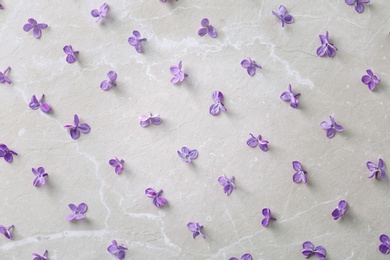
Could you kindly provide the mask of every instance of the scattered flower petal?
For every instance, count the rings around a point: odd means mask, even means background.
[[[248,58],[245,59],[241,61],[241,65],[242,67],[247,69],[247,73],[251,76],[253,76],[256,72],[256,68],[262,69],[262,67],[256,63],[256,61],[248,57]]]
[[[375,179],[379,178],[377,177],[384,178],[386,177],[386,173],[384,169],[385,168],[385,164],[383,160],[380,157],[379,160],[378,165],[377,165],[369,160],[366,164],[367,168],[371,171],[368,177],[369,178],[371,178],[375,176]]]
[[[10,78],[5,75],[11,68],[8,66],[4,72],[0,72],[0,83],[6,83],[11,84],[12,82]]]
[[[380,78],[373,73],[371,69],[366,70],[366,71],[368,75],[366,75],[362,76],[361,80],[364,84],[368,85],[369,90],[373,91],[376,87],[376,85],[380,83]]]
[[[251,255],[249,254],[245,254],[241,256],[240,260],[251,260],[253,259]],[[235,257],[231,257],[231,258],[228,259],[230,260],[239,260],[239,259]]]
[[[201,231],[203,228],[204,227],[197,222],[190,222],[187,224],[187,228],[192,232],[193,232],[193,236],[194,240],[198,235],[200,235],[205,239],[206,237]]]
[[[182,70],[182,61],[180,61],[177,67],[174,65],[170,67],[170,71],[173,75],[173,78],[171,79],[171,83],[175,84],[179,84],[184,81],[185,78],[188,77],[188,74],[184,73]]]
[[[285,23],[288,24],[290,24],[294,22],[292,15],[288,14],[287,9],[282,5],[281,4],[277,13],[273,11],[272,10],[272,14],[279,18],[281,22],[282,26],[283,28]]]
[[[224,173],[224,175],[219,177],[218,180],[218,181],[223,187],[224,192],[226,195],[230,195],[232,193],[233,189],[236,189],[236,187],[234,183],[235,178],[233,175],[232,178],[228,178]]]
[[[89,133],[91,129],[89,125],[85,123],[79,124],[79,118],[77,114],[75,114],[74,117],[74,126],[72,125],[65,125],[64,128],[66,128],[70,129],[70,134],[72,138],[73,139],[75,140],[79,138],[80,136],[80,132],[85,134]]]
[[[305,242],[304,242],[302,246],[303,246],[302,254],[307,258],[308,258],[313,254],[314,254],[321,260],[325,259],[326,255],[326,251],[324,247],[320,246],[314,247],[313,243],[309,242],[311,241],[307,241]]]
[[[81,203],[77,206],[73,204],[69,204],[68,206],[72,211],[74,213],[72,213],[66,217],[67,222],[68,221],[77,220],[81,220],[85,218],[85,217],[84,213],[87,211],[88,207],[86,203]]]
[[[29,104],[29,107],[34,110],[37,110],[39,107],[45,113],[49,113],[51,110],[51,106],[48,104],[44,102],[44,94],[42,94],[41,98],[38,100],[35,95],[32,96],[31,101]]]
[[[31,254],[35,257],[34,258],[33,260],[49,260],[48,255],[47,257],[48,252],[49,251],[45,250],[43,255],[42,256],[37,253],[35,253]]]
[[[322,45],[317,49],[317,55],[322,57],[323,56],[326,54],[329,56],[327,57],[331,57],[335,56],[335,55],[338,50],[333,44],[329,42],[329,35],[327,30],[326,35],[319,35],[320,39]]]
[[[47,24],[41,23],[43,24],[38,24],[36,20],[32,18],[29,18],[28,21],[28,23],[23,26],[23,30],[26,32],[30,32],[28,31],[33,30],[33,36],[38,39],[40,38],[42,34],[42,30],[47,28],[48,26]]]
[[[123,260],[125,257],[125,251],[129,249],[128,248],[122,245],[118,245],[117,241],[112,239],[111,244],[107,249],[107,250],[111,255],[115,255],[119,260]]]
[[[362,13],[364,10],[364,4],[370,3],[370,0],[345,0],[345,3],[349,5],[355,5],[354,7],[355,9],[358,13]]]
[[[97,18],[96,21],[97,23],[101,18],[105,18],[108,14],[108,8],[109,10],[107,3],[105,3],[98,9],[100,10],[94,9],[91,11],[91,15],[96,18]]]
[[[69,64],[73,63],[77,61],[77,56],[79,53],[79,51],[73,51],[73,47],[71,45],[67,45],[63,47],[63,49],[65,53],[66,54],[67,54],[66,60]]]
[[[264,217],[261,222],[261,224],[265,227],[267,227],[269,224],[271,220],[277,221],[275,220],[277,219],[271,216],[271,210],[269,208],[265,208],[262,211],[262,215],[263,213]]]
[[[100,88],[105,91],[107,91],[115,87],[116,85],[117,73],[113,71],[109,71],[107,74],[107,76],[108,80],[105,80],[101,82]]]
[[[280,96],[281,99],[285,101],[290,101],[290,106],[293,108],[298,108],[298,102],[299,104],[298,95],[299,97],[300,93],[295,94],[293,93],[291,84],[289,84],[288,89],[288,91],[283,92]]]
[[[307,173],[303,168],[300,162],[298,161],[293,161],[292,163],[294,170],[296,170],[295,174],[293,176],[293,180],[295,183],[304,182],[302,183],[307,183],[306,173]]]
[[[128,39],[128,43],[133,46],[134,46],[137,52],[140,53],[142,52],[142,48],[141,43],[144,41],[146,41],[146,38],[140,38],[141,36],[139,32],[135,30],[133,32],[133,36],[130,36]]]
[[[250,132],[250,136],[251,136],[247,141],[247,145],[253,148],[255,148],[258,144],[259,146],[259,147],[262,151],[267,152],[269,148],[268,147],[268,143],[270,143],[266,140],[262,140],[262,138],[260,134],[259,134],[257,138],[252,134]]]
[[[124,161],[123,159],[119,160],[116,156],[115,158],[109,160],[109,164],[114,167],[115,167],[115,173],[119,175],[124,169],[123,163],[124,165]]]
[[[160,115],[153,115],[150,112],[148,116],[144,115],[139,116],[140,124],[142,127],[146,127],[151,123],[155,125],[157,125],[161,124],[162,120],[161,121]]]
[[[379,247],[380,252],[384,254],[390,254],[390,240],[388,236],[384,234],[382,234],[379,239],[380,239],[381,243],[382,243]]]
[[[4,144],[0,144],[0,157],[4,157],[4,160],[9,163],[11,163],[13,160],[13,155],[18,155],[17,153],[11,150]]]
[[[198,34],[199,36],[203,36],[207,34],[211,37],[213,38],[217,37],[217,32],[213,26],[209,24],[209,20],[207,18],[203,18],[205,19],[202,19],[201,24],[203,28],[199,29]]]
[[[2,4],[0,4],[0,9],[3,10],[4,9]]]
[[[341,200],[339,203],[337,208],[332,212],[332,217],[333,215],[334,220],[338,220],[340,218],[346,213],[347,209],[347,202],[345,200]]]
[[[14,227],[14,225],[12,225],[8,227],[6,227],[2,225],[0,225],[0,234],[6,235],[5,236],[6,238],[12,240],[11,228],[12,230]]]
[[[153,203],[156,207],[160,207],[165,205],[167,204],[167,200],[163,197],[161,195],[163,191],[164,190],[161,190],[158,192],[151,188],[147,188],[145,191],[145,195],[150,198],[153,198]]]
[[[194,149],[195,150],[190,150],[190,149],[186,147],[182,147],[181,152],[179,151],[177,151],[178,155],[182,158],[183,161],[187,163],[191,163],[194,158],[195,160],[198,156],[198,150]]]
[[[344,130],[342,126],[337,124],[334,119],[333,115],[331,116],[330,117],[330,122],[328,122],[324,121],[320,124],[323,129],[326,130],[326,134],[328,138],[333,138],[336,132],[341,132]]]
[[[214,91],[212,94],[212,99],[213,99],[215,103],[210,106],[209,111],[211,115],[215,116],[219,114],[220,110],[224,112],[227,112],[227,110],[222,102],[223,98],[223,96],[222,92],[218,91]]]
[[[43,167],[38,167],[38,169],[32,168],[32,172],[36,177],[33,182],[33,186],[44,186],[46,183],[46,179],[44,178],[48,176],[48,175]]]

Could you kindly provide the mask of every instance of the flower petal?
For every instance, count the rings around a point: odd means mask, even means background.
[[[81,132],[85,134],[90,132],[91,128],[90,127],[87,123],[83,123],[79,125],[78,128]]]
[[[32,24],[28,23],[24,25],[23,28],[24,31],[27,32],[34,28],[34,26]]]
[[[198,34],[199,36],[203,36],[207,34],[207,28],[202,28],[198,30]]]
[[[328,129],[327,128],[327,133],[326,134],[328,138],[330,138],[334,137],[336,131],[332,128]]]
[[[117,73],[113,71],[109,71],[107,75],[107,77],[108,77],[110,81],[115,81],[117,78]]]
[[[209,109],[210,114],[215,116],[219,114],[220,109],[218,104],[216,103],[217,104],[212,104]]]
[[[376,168],[376,166],[373,162],[369,161],[366,163],[367,168],[371,171],[374,171]]]
[[[80,137],[80,132],[78,128],[76,127],[71,129],[70,128],[70,132],[71,138],[76,140],[77,139]]]
[[[210,25],[208,31],[209,36],[213,38],[216,38],[218,34],[217,33],[217,32],[214,27]]]
[[[324,46],[320,46],[317,50],[317,55],[322,57],[323,56],[325,55],[327,48]]]
[[[355,9],[358,13],[362,13],[364,10],[364,5],[360,3],[356,3],[355,8]]]
[[[241,61],[241,66],[245,68],[249,68],[247,67],[251,66],[251,62],[247,59],[245,59]]]
[[[385,165],[384,161],[380,158],[379,157],[378,167],[380,168],[384,168],[385,166]]]
[[[331,126],[328,122],[324,121],[320,123],[321,127],[325,130],[327,130],[331,128]]]
[[[150,120],[154,125],[158,125],[161,124],[162,121],[160,117],[158,116],[154,116],[150,118]]]
[[[201,20],[201,24],[203,27],[207,27],[209,24],[209,20],[206,18],[205,18]]]
[[[263,225],[261,226],[267,227],[269,224],[269,218],[264,218],[261,223]]]
[[[49,113],[51,110],[51,106],[50,105],[46,103],[42,103],[41,106],[41,110],[46,113]]]
[[[196,159],[198,156],[198,152],[195,148],[194,150],[190,150],[189,153],[189,157],[192,159]]]
[[[87,211],[88,207],[86,203],[80,203],[77,208],[77,210],[81,213],[85,213]]]
[[[76,56],[72,54],[68,54],[66,58],[66,61],[69,63],[73,63],[77,61],[77,60]]]

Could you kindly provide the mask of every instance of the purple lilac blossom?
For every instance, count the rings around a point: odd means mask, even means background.
[[[277,219],[271,216],[271,210],[269,208],[265,208],[262,211],[262,215],[263,213],[264,217],[261,222],[261,224],[265,227],[267,227],[269,224],[271,220],[277,221],[275,220]]]
[[[157,125],[161,124],[162,120],[161,121],[160,115],[153,115],[150,112],[148,116],[144,115],[139,116],[140,124],[142,127],[146,127],[151,123],[155,125]]]
[[[304,242],[302,246],[303,246],[302,254],[307,258],[308,258],[313,254],[314,254],[321,260],[325,259],[326,255],[326,251],[324,247],[320,246],[314,247],[313,243],[309,241],[305,241],[307,242]]]
[[[301,182],[303,183],[307,183],[306,173],[307,173],[303,168],[300,162],[298,161],[293,161],[292,163],[294,170],[296,170],[295,174],[293,176],[293,182],[297,183]]]
[[[203,228],[204,227],[197,222],[190,222],[187,224],[187,228],[192,232],[193,232],[193,236],[194,240],[198,235],[200,235],[205,239],[206,237],[201,231]]]
[[[32,168],[32,172],[36,177],[33,182],[33,186],[44,186],[46,183],[46,179],[44,178],[48,176],[48,175],[43,167],[38,167],[38,169]]]
[[[8,227],[6,227],[2,225],[0,225],[0,234],[2,234],[8,239],[12,240],[11,228],[12,230],[14,227],[14,225],[12,225]]]
[[[116,86],[117,73],[113,71],[109,71],[107,74],[107,76],[108,80],[105,80],[101,82],[100,87],[102,90],[106,91],[111,89]]]
[[[156,207],[160,207],[165,205],[167,204],[167,200],[163,197],[161,195],[163,191],[164,190],[159,190],[161,191],[157,192],[152,188],[147,188],[145,191],[145,195],[150,198],[153,198],[153,203]]]
[[[247,253],[243,255],[242,255],[240,259],[241,260],[251,260],[253,259],[251,255]],[[239,259],[235,257],[231,257],[231,258],[228,259],[230,260],[239,260]]]
[[[13,160],[13,155],[18,155],[17,153],[11,150],[4,144],[0,144],[0,157],[4,157],[4,160],[9,163],[11,163]]]
[[[380,78],[373,73],[371,69],[366,70],[366,71],[368,75],[366,75],[362,76],[361,80],[364,84],[368,85],[369,90],[373,91],[376,87],[376,85],[380,83]]]
[[[187,163],[191,163],[194,158],[195,160],[198,156],[198,150],[195,149],[191,150],[190,149],[186,147],[182,147],[181,152],[179,151],[177,151],[178,155],[182,158],[183,161]]]
[[[358,13],[362,13],[364,10],[364,4],[370,3],[370,0],[345,0],[345,3],[349,5],[355,5],[354,7],[355,9]]]
[[[133,36],[130,36],[128,39],[128,43],[133,46],[134,46],[137,52],[140,53],[142,52],[142,48],[141,43],[144,41],[146,41],[146,38],[139,38],[141,37],[140,33],[136,30],[133,31]]]
[[[248,57],[248,58],[245,59],[241,61],[241,65],[242,67],[247,69],[247,71],[248,75],[253,76],[256,72],[256,68],[262,69],[262,67],[256,63],[256,61]]]
[[[122,245],[118,245],[117,241],[116,240],[112,240],[111,243],[112,243],[107,249],[107,250],[111,255],[115,255],[119,260],[123,260],[125,257],[125,251],[129,249],[128,248]]]
[[[232,193],[233,189],[236,189],[236,187],[234,183],[235,178],[233,175],[232,178],[228,178],[224,173],[224,175],[219,177],[218,180],[218,181],[223,187],[224,192],[226,195],[230,195]]]
[[[38,24],[36,20],[32,18],[29,18],[28,21],[28,23],[23,26],[23,30],[26,32],[28,32],[33,29],[33,36],[38,39],[40,38],[42,34],[42,30],[47,28],[48,26],[47,24],[41,23],[43,24]]]
[[[119,175],[124,169],[123,163],[124,165],[124,161],[123,159],[119,160],[116,156],[115,158],[109,160],[109,164],[114,167],[115,167],[115,173]]]
[[[293,93],[291,84],[289,84],[288,87],[288,91],[283,92],[280,96],[281,99],[285,101],[290,101],[290,106],[293,108],[298,108],[298,102],[299,104],[298,95],[299,97],[300,93],[295,94]]]
[[[385,168],[385,164],[383,160],[380,157],[379,160],[378,165],[370,161],[369,160],[366,164],[367,168],[371,171],[368,177],[369,178],[371,178],[375,176],[375,180],[376,179],[379,177],[384,178],[386,177],[386,173],[384,169]]]
[[[88,207],[86,203],[81,203],[77,206],[73,204],[69,204],[68,206],[72,211],[72,213],[66,217],[67,222],[68,221],[77,220],[81,220],[85,218],[85,217],[84,213],[87,211]]]
[[[277,13],[273,11],[272,10],[272,14],[279,18],[281,22],[283,28],[285,23],[288,24],[290,24],[294,22],[293,16],[287,13],[287,9],[282,5],[281,4]]]
[[[37,110],[39,107],[45,113],[49,113],[51,109],[51,106],[48,104],[44,102],[44,94],[42,94],[41,98],[38,100],[35,95],[32,96],[31,101],[29,104],[29,107],[34,110]]]
[[[317,55],[322,57],[323,56],[326,54],[329,56],[327,57],[331,57],[335,56],[335,55],[338,50],[333,44],[329,42],[329,35],[327,30],[326,35],[319,35],[320,39],[322,45],[317,49]]]
[[[70,134],[72,138],[73,139],[75,140],[79,138],[80,136],[80,132],[85,134],[89,133],[91,129],[89,125],[85,123],[80,124],[79,122],[79,118],[77,114],[75,114],[74,117],[74,124],[76,125],[65,125],[64,128],[66,128],[70,129]]]
[[[333,115],[331,116],[330,117],[330,123],[325,121],[321,122],[321,124],[320,124],[323,129],[326,130],[326,134],[328,138],[333,138],[337,130],[337,132],[341,132],[344,130],[342,126],[337,124],[334,119]]]
[[[0,83],[6,83],[11,84],[12,82],[10,78],[5,75],[11,68],[8,66],[4,72],[0,72]]]
[[[382,234],[379,239],[382,243],[379,247],[380,252],[384,254],[390,254],[390,240],[388,236],[384,234]]]
[[[96,21],[97,23],[101,18],[105,18],[108,14],[108,7],[107,3],[105,3],[98,9],[100,10],[94,9],[91,11],[91,15],[96,18],[97,18]]]
[[[169,0],[161,0],[161,2],[165,3]]]
[[[259,146],[259,147],[262,151],[267,152],[269,148],[268,147],[268,143],[270,143],[266,140],[262,140],[262,138],[260,134],[259,134],[257,138],[252,134],[250,132],[250,136],[251,136],[247,141],[247,145],[253,148],[255,148],[258,144]]]
[[[331,213],[334,219],[334,220],[338,220],[340,218],[346,213],[347,209],[347,202],[345,200],[341,200],[339,203],[337,208],[333,210],[333,212]]]
[[[212,94],[212,99],[213,99],[215,103],[211,105],[209,109],[209,113],[214,116],[218,115],[220,111],[227,112],[227,110],[222,102],[223,98],[223,96],[222,92],[218,91],[214,91]]]
[[[208,18],[205,18],[201,20],[201,24],[203,28],[199,29],[198,34],[199,36],[203,36],[207,34],[209,34],[210,37],[214,38],[218,35],[216,30],[215,29],[212,25],[210,25]]]
[[[0,9],[3,10],[4,9],[2,4],[0,4]]]
[[[37,253],[33,253],[32,255],[34,256],[33,260],[49,260],[48,255],[47,257],[48,252],[49,251],[45,250],[43,255],[42,256]]]
[[[73,63],[77,61],[77,56],[79,53],[79,51],[73,51],[73,47],[71,45],[67,45],[63,47],[63,52],[64,50],[65,54],[67,54],[66,60],[69,64]]]
[[[175,84],[179,84],[184,81],[185,78],[188,77],[188,74],[184,73],[182,70],[182,61],[180,61],[178,65],[179,66],[174,65],[170,67],[170,71],[173,75],[173,78],[171,79],[171,83]]]

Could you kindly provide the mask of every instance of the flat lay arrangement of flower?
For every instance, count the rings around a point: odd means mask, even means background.
[[[330,41],[329,43],[329,34],[327,30],[325,35],[319,35],[320,41],[321,41],[321,45],[317,50],[317,55],[322,57],[323,56],[326,54],[329,57],[334,57],[336,53],[338,50]]]
[[[124,169],[124,161],[123,159],[119,159],[115,157],[115,158],[109,160],[109,164],[113,167],[115,168],[115,172],[116,174],[120,174]]]
[[[379,160],[378,165],[370,161],[367,162],[366,165],[369,170],[370,170],[370,175],[369,173],[368,178],[376,177],[375,178],[375,179],[379,178],[377,177],[384,178],[386,177],[386,173],[384,169],[385,168],[385,164],[383,160],[380,157]]]
[[[251,255],[249,254],[246,254],[242,255],[240,259],[239,259],[235,257],[232,257],[228,259],[230,260],[251,260],[253,259]]]
[[[74,51],[72,45],[67,45],[63,47],[63,50],[67,56],[66,57],[66,62],[70,63],[69,64],[73,63],[77,61],[77,56],[79,53],[79,51]]]
[[[46,183],[46,179],[45,177],[49,176],[48,175],[43,167],[38,167],[37,169],[33,168],[32,169],[33,174],[36,176],[36,177],[33,182],[33,185],[36,186],[44,186]]]
[[[143,51],[141,43],[144,41],[146,41],[146,38],[141,38],[141,35],[139,31],[135,30],[134,30],[132,34],[134,35],[128,38],[128,43],[133,46],[134,46],[136,51],[139,53],[141,53]]]
[[[198,157],[198,150],[195,149],[191,150],[190,149],[186,147],[182,147],[181,151],[177,151],[178,154],[180,158],[182,158],[183,161],[187,163],[191,163],[192,161]]]
[[[341,125],[337,124],[332,114],[330,117],[330,122],[324,121],[320,124],[323,129],[326,130],[326,135],[329,139],[334,137],[337,131],[338,132],[342,132],[344,129]]]
[[[366,4],[370,3],[370,0],[345,0],[345,3],[349,5],[354,5],[354,7],[356,11],[356,12],[361,13],[364,11],[364,4]]]
[[[292,164],[293,167],[296,171],[293,176],[293,181],[296,183],[302,182],[303,183],[307,183],[307,179],[306,175],[307,173],[303,168],[300,162],[298,161],[293,161]]]
[[[108,80],[105,80],[101,82],[100,88],[105,91],[109,90],[115,87],[116,85],[117,73],[113,71],[109,71],[107,74],[107,76]]]
[[[231,178],[229,178],[225,175],[218,177],[218,181],[223,187],[224,192],[226,195],[230,195],[232,193],[233,189],[236,189],[234,182],[235,179],[233,175]]]
[[[227,110],[222,102],[222,101],[224,97],[222,93],[223,92],[218,91],[214,91],[212,94],[212,98],[215,103],[210,106],[209,111],[211,115],[215,116],[219,114],[221,112],[219,111],[227,112]]]
[[[77,221],[82,220],[85,218],[85,214],[83,214],[87,211],[88,207],[86,203],[81,203],[77,206],[74,204],[70,204],[67,206],[71,209],[72,213],[66,217],[67,222],[68,221],[77,220]]]
[[[14,225],[8,226],[8,227],[1,225],[0,226],[0,234],[3,234],[6,238],[11,240],[13,238],[12,235],[11,230],[14,229]]]
[[[184,81],[185,78],[188,77],[188,74],[184,73],[182,70],[182,61],[180,61],[178,65],[174,65],[170,67],[170,72],[172,73],[173,77],[171,80],[171,83],[175,84],[179,84]]]
[[[248,57],[248,58],[245,59],[241,61],[241,65],[242,67],[247,69],[247,71],[248,75],[252,76],[256,73],[256,69],[262,69],[262,67],[256,63],[256,61]]]
[[[5,72],[0,72],[0,83],[6,83],[11,84],[12,82],[10,78],[5,75],[8,71],[9,72],[11,68],[9,66],[3,71]]]
[[[288,13],[286,8],[282,5],[281,4],[277,12],[272,11],[272,14],[279,18],[281,22],[282,27],[284,27],[285,24],[290,24],[294,22],[294,20],[291,14]]]
[[[129,249],[123,245],[118,245],[117,241],[112,239],[111,244],[107,249],[107,250],[111,255],[115,255],[119,260],[123,260],[125,257],[125,251],[126,251]]]
[[[309,241],[305,241],[307,242],[304,242],[302,246],[303,246],[302,254],[307,258],[311,257],[309,256],[315,255],[319,258],[318,259],[322,260],[326,258],[326,249],[322,246],[317,246],[315,247],[313,243]]]
[[[373,73],[371,69],[366,70],[366,71],[368,75],[364,75],[361,79],[361,80],[364,84],[368,85],[369,90],[373,91],[380,82],[380,78],[376,75]]]
[[[14,155],[18,155],[15,151],[11,150],[4,144],[0,144],[0,157],[3,157],[6,162],[11,163],[13,161],[13,157]]]
[[[167,200],[163,197],[161,195],[163,191],[164,190],[161,190],[157,192],[152,188],[147,188],[145,191],[146,196],[150,198],[153,198],[153,203],[156,207],[160,207],[165,205],[167,204]]]
[[[98,11],[98,9],[94,9],[91,11],[91,15],[96,18],[97,18],[96,21],[97,22],[101,19],[106,17],[108,15],[108,11],[109,7],[108,7],[107,3],[104,3],[99,9]]]
[[[33,253],[32,255],[34,256],[33,260],[49,260],[48,256],[48,252],[46,249],[42,255],[41,255],[37,253]]]
[[[276,218],[272,217],[271,214],[271,210],[268,208],[264,208],[262,211],[262,213],[264,217],[261,222],[262,226],[267,227],[270,223],[270,221],[276,221]]]
[[[262,139],[262,136],[259,134],[256,138],[253,134],[249,133],[250,137],[247,141],[247,145],[253,148],[254,148],[258,146],[262,151],[267,152],[269,148],[268,147],[269,142],[266,140]]]
[[[161,124],[162,120],[161,121],[160,115],[152,115],[150,112],[148,116],[144,115],[139,116],[140,124],[142,127],[146,127],[150,125],[151,123],[155,125],[157,125]]]
[[[332,212],[332,217],[333,215],[334,220],[337,220],[342,217],[346,213],[347,209],[347,202],[345,200],[341,200],[338,205],[336,209]]]
[[[40,108],[43,112],[48,113],[51,111],[51,106],[48,104],[44,102],[44,94],[42,94],[41,98],[38,100],[35,95],[32,96],[31,101],[29,105],[30,108],[34,110],[36,110]]]
[[[187,224],[187,228],[193,233],[193,237],[194,239],[199,235],[205,239],[206,239],[206,237],[202,232],[203,226],[201,225],[197,222],[190,222]]]
[[[79,118],[77,114],[75,114],[74,117],[74,125],[65,125],[64,128],[70,129],[70,134],[72,138],[73,139],[77,140],[80,136],[80,133],[87,134],[89,133],[91,129],[89,125],[86,123],[82,123],[80,124]]]
[[[33,36],[38,39],[41,38],[42,34],[42,30],[47,28],[48,26],[47,24],[41,23],[37,23],[36,19],[30,18],[28,20],[28,23],[23,26],[23,30],[26,32],[33,30]]]
[[[298,108],[298,106],[299,102],[298,97],[300,94],[301,93],[293,93],[291,84],[289,84],[288,89],[288,91],[283,92],[280,96],[280,98],[284,101],[290,101],[290,106],[293,108]]]
[[[201,23],[202,27],[203,28],[199,29],[198,34],[200,36],[205,36],[207,33],[210,37],[214,38],[217,37],[218,34],[214,27],[211,25],[208,18],[205,18],[201,20]]]

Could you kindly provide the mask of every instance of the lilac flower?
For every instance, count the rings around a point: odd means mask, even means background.
[[[0,5],[0,9],[3,10],[4,9],[1,3]]]
[[[209,24],[209,20],[206,18],[205,18],[201,20],[201,24],[203,28],[199,29],[198,34],[199,36],[203,36],[207,34],[208,33],[210,37],[214,38],[217,37],[217,32],[213,26]]]
[[[181,151],[183,152],[177,151],[178,155],[182,158],[184,162],[189,163],[191,163],[194,158],[195,160],[198,156],[198,151],[196,149],[192,150],[190,150],[186,147],[182,147]]]
[[[279,18],[281,22],[283,28],[285,23],[288,24],[290,24],[294,22],[293,16],[287,13],[287,9],[282,5],[281,4],[277,13],[273,11],[272,10],[272,14]]]
[[[160,207],[165,205],[167,204],[167,200],[163,197],[162,198],[161,193],[164,191],[162,190],[161,190],[158,192],[151,188],[147,188],[145,191],[145,195],[150,198],[153,198],[153,203],[156,207]]]
[[[225,195],[230,195],[232,193],[233,189],[236,189],[236,187],[234,183],[235,178],[233,175],[232,178],[228,178],[224,173],[224,175],[219,177],[218,180],[218,181],[224,188],[223,187]]]
[[[11,84],[12,82],[10,78],[4,75],[10,70],[10,69],[9,65],[4,72],[0,72],[0,83],[6,83]]]
[[[320,124],[323,129],[326,130],[326,134],[328,138],[333,138],[337,130],[337,132],[341,132],[344,130],[342,126],[337,124],[335,121],[333,116],[330,116],[330,118],[331,122],[329,123],[325,121],[321,122],[321,124]]]
[[[370,0],[345,0],[345,3],[349,5],[355,5],[355,9],[358,13],[362,13],[364,10],[364,4],[370,3]]]
[[[324,56],[326,52],[329,58],[330,57],[336,56],[335,55],[338,50],[333,44],[328,41],[329,39],[329,35],[327,30],[326,35],[319,35],[322,46],[320,46],[317,50],[317,55],[320,56]]]
[[[339,203],[337,208],[332,212],[332,217],[333,215],[334,220],[338,220],[340,218],[346,213],[347,209],[347,202],[345,200],[341,200]]]
[[[109,71],[107,74],[108,80],[105,80],[101,82],[100,88],[105,91],[109,90],[116,86],[117,73],[113,71]]]
[[[214,116],[218,115],[220,111],[227,112],[227,110],[222,102],[223,98],[223,96],[222,92],[218,91],[214,91],[212,94],[212,99],[214,100],[215,104],[212,104],[209,109],[210,114]]]
[[[78,139],[80,136],[80,132],[84,133],[85,134],[89,133],[91,129],[89,125],[85,123],[79,124],[79,118],[77,114],[75,114],[74,117],[74,126],[72,125],[65,125],[64,128],[66,128],[70,129],[70,134],[73,140],[74,139]]]
[[[13,160],[13,155],[18,155],[17,153],[11,150],[4,144],[0,144],[0,157],[4,157],[4,160],[9,163],[11,163]]]
[[[68,221],[77,220],[81,220],[85,218],[85,217],[84,213],[87,211],[88,207],[86,203],[81,203],[77,206],[73,204],[69,204],[68,206],[72,211],[74,213],[72,213],[66,217],[67,222]]]
[[[292,88],[291,84],[289,84],[288,89],[288,91],[283,92],[280,96],[281,99],[285,101],[290,101],[290,106],[293,108],[298,108],[298,105],[299,101],[297,97],[301,94],[299,93],[295,94],[292,92]]]
[[[46,24],[38,24],[36,20],[32,18],[29,18],[28,21],[28,23],[23,26],[23,30],[26,32],[28,32],[33,29],[33,36],[38,39],[40,38],[42,34],[42,30],[47,28],[49,26]]]
[[[251,255],[249,254],[246,254],[242,255],[240,259],[243,260],[251,260],[253,259]],[[235,257],[231,257],[231,258],[228,259],[230,260],[239,260],[239,259]]]
[[[180,61],[177,67],[174,65],[170,67],[170,71],[173,75],[173,78],[171,79],[171,83],[175,84],[179,84],[184,81],[185,78],[189,75],[181,71],[182,67],[182,61]]]
[[[32,96],[31,101],[29,104],[29,107],[34,110],[38,110],[36,109],[41,108],[42,111],[46,113],[49,113],[51,109],[51,106],[43,101],[44,99],[44,95],[43,93],[41,97],[38,102],[38,100],[35,95]]]
[[[146,127],[151,123],[155,125],[157,125],[161,124],[162,120],[161,121],[160,115],[152,115],[152,113],[149,113],[149,116],[142,115],[139,117],[140,123],[140,124],[142,127]]]
[[[384,169],[385,168],[385,164],[383,160],[380,157],[379,160],[378,165],[370,161],[369,160],[366,164],[367,168],[371,171],[370,176],[369,174],[368,178],[371,178],[375,176],[376,180],[377,179],[379,175],[381,178],[385,178],[386,177],[386,173]]]
[[[161,2],[165,3],[169,0],[161,0]]]
[[[33,186],[44,186],[46,183],[46,179],[44,178],[48,176],[48,175],[45,171],[43,167],[38,167],[38,169],[32,168],[32,171],[33,173],[36,177],[33,182]]]
[[[241,61],[241,65],[242,67],[247,69],[247,73],[251,76],[253,76],[256,72],[256,68],[262,69],[262,67],[256,63],[256,61],[248,57],[248,58],[245,59]]]
[[[251,136],[247,141],[247,145],[253,148],[255,148],[258,144],[259,146],[259,147],[262,151],[267,152],[268,150],[268,143],[270,143],[266,140],[262,140],[262,138],[260,134],[259,134],[257,138],[252,134],[250,132],[250,136]]]
[[[107,3],[105,3],[98,9],[100,10],[94,9],[91,11],[91,15],[96,18],[97,18],[96,21],[97,23],[101,18],[105,18],[107,16],[108,12],[108,7]]]
[[[193,232],[193,236],[194,240],[198,235],[200,235],[205,239],[206,237],[201,231],[203,228],[204,227],[197,222],[189,222],[187,225],[188,229],[192,232]]]
[[[37,253],[35,253],[31,254],[35,257],[34,258],[33,260],[49,260],[48,256],[47,258],[48,251],[46,249],[44,253],[42,256]]]
[[[384,254],[390,254],[390,240],[388,236],[384,234],[382,234],[379,239],[382,243],[379,247],[380,252]]]
[[[128,248],[122,245],[117,246],[119,245],[118,244],[116,240],[112,240],[111,243],[112,243],[107,249],[107,251],[111,254],[116,256],[119,260],[123,260],[125,257],[125,251],[129,249]]]
[[[276,218],[272,217],[271,214],[271,210],[269,208],[264,208],[262,211],[262,215],[263,213],[264,217],[261,223],[264,227],[267,227],[268,226],[270,221],[272,220],[276,221]]]
[[[133,34],[135,36],[130,36],[128,39],[128,43],[133,46],[134,46],[137,52],[140,53],[142,52],[142,49],[141,42],[146,41],[146,38],[140,38],[141,36],[139,32],[135,30],[134,29]]]
[[[72,63],[76,62],[77,60],[77,56],[79,53],[79,51],[73,51],[73,49],[71,45],[67,45],[63,47],[63,49],[65,53],[66,54],[67,54],[66,60],[69,64]]]
[[[124,165],[124,161],[123,159],[119,160],[119,159],[115,157],[114,159],[110,159],[109,162],[110,165],[114,167],[115,167],[115,172],[116,174],[120,174],[124,169],[123,163]]]
[[[366,75],[362,76],[361,80],[364,84],[368,85],[369,90],[373,91],[375,89],[376,85],[380,83],[380,78],[374,74],[373,73],[371,69],[366,70],[366,71],[368,75]]]
[[[11,229],[15,228],[14,227],[14,225],[12,225],[8,227],[6,227],[2,225],[0,225],[0,234],[4,234],[6,238],[11,240],[12,238]]]
[[[321,260],[325,259],[326,255],[326,251],[324,247],[320,246],[314,247],[313,243],[309,241],[305,241],[307,242],[304,242],[302,246],[303,246],[302,254],[307,258],[308,258],[313,254],[314,254]]]
[[[307,183],[306,173],[307,173],[303,168],[300,162],[298,161],[293,161],[292,163],[294,170],[298,171],[293,175],[293,181],[296,183],[298,183],[302,181],[303,183]]]

